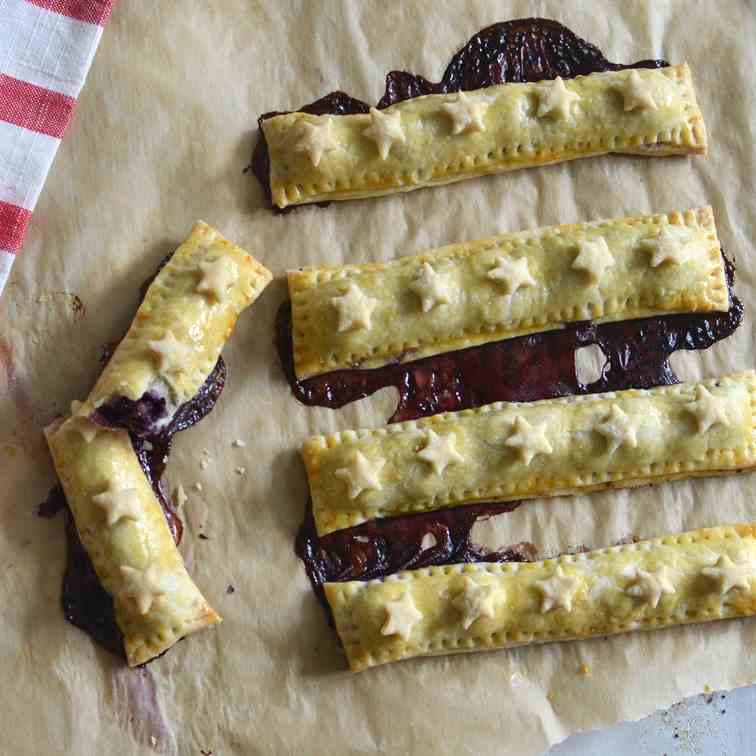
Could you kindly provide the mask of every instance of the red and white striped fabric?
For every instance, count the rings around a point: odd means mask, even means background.
[[[26,228],[61,139],[70,120],[76,103],[115,0],[0,0],[0,293],[4,288],[14,259],[22,244]]]

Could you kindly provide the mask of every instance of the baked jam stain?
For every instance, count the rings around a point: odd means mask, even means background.
[[[478,32],[452,58],[439,82],[433,83],[421,76],[402,71],[392,71],[387,74],[385,92],[375,107],[381,109],[418,96],[477,89],[498,84],[547,80],[560,76],[565,79],[598,72],[622,70],[629,68],[657,68],[669,65],[665,60],[645,60],[630,64],[618,64],[607,60],[598,48],[575,35],[571,30],[551,19],[529,18],[497,23]],[[369,112],[370,105],[341,91],[334,91],[296,111],[317,115],[349,115]],[[266,198],[271,201],[269,155],[262,128],[253,153],[251,163],[248,167],[262,185]],[[265,119],[291,111],[274,111],[262,115],[258,120],[258,128]],[[290,207],[282,211],[275,208],[276,212],[288,212],[294,208]]]
[[[662,316],[608,324],[581,322],[558,331],[514,338],[409,362],[368,370],[342,370],[300,381],[294,376],[290,303],[284,303],[277,314],[276,339],[280,362],[296,398],[304,404],[337,408],[391,385],[399,391],[399,403],[389,422],[407,421],[441,412],[457,411],[499,401],[521,402],[571,395],[668,385],[678,382],[668,361],[671,354],[680,349],[704,349],[732,334],[743,320],[743,306],[734,293],[734,265],[723,254],[731,308],[725,313]],[[317,595],[323,600],[322,583],[331,581],[376,579],[401,570],[465,561],[521,561],[533,558],[534,552],[515,545],[496,552],[483,552],[469,541],[472,528],[477,519],[513,510],[519,503],[491,503],[372,521],[318,538],[308,501],[306,518],[296,539],[296,554],[301,558]],[[591,384],[581,384],[576,375],[575,350],[593,344],[600,346],[606,359],[600,378]],[[437,545],[422,548],[429,533]]]
[[[704,315],[674,315],[608,324],[581,321],[555,332],[539,333],[413,361],[408,354],[403,362],[372,370],[340,370],[298,382],[293,369],[290,302],[282,305],[276,319],[276,340],[281,364],[296,398],[304,404],[338,408],[391,385],[399,391],[399,403],[389,422],[396,422],[503,401],[530,401],[569,395],[665,385],[677,382],[668,359],[678,349],[704,349],[733,333],[743,319],[742,303],[733,295],[734,265],[725,259],[730,300],[729,312]],[[296,539],[296,554],[302,559],[316,594],[327,608],[322,589],[323,582],[379,578],[401,570],[465,561],[521,561],[535,558],[535,547],[521,543],[495,552],[486,552],[472,544],[469,535],[477,519],[514,510],[519,503],[491,503],[372,521],[318,538],[308,501],[306,517]],[[633,68],[657,68],[669,65],[665,60],[644,60],[629,64],[612,63],[599,49],[554,20],[531,18],[493,24],[474,35],[450,62],[438,83],[410,73],[394,70],[387,75],[385,92],[375,107],[383,108],[416,96],[476,89],[504,83],[537,81]],[[337,90],[298,110],[317,115],[343,115],[369,112],[368,104]],[[592,344],[601,347],[606,359],[600,378],[589,385],[578,382],[575,365],[575,350]],[[270,202],[269,155],[261,128],[250,166]],[[272,111],[258,118],[258,128],[265,119],[281,113]]]
[[[723,256],[730,301],[729,311],[720,313],[671,315],[602,324],[587,321],[571,324],[560,330],[519,337],[373,369],[345,369],[298,381],[294,373],[290,302],[284,302],[276,318],[276,343],[282,367],[295,396],[302,404],[338,408],[387,387],[397,388],[400,402],[388,422],[400,422],[443,412],[456,411],[501,401],[531,401],[569,395],[668,385],[678,382],[668,361],[674,351],[704,349],[732,334],[742,322],[743,305],[734,294],[734,264]],[[597,345],[606,357],[600,378],[589,384],[580,383],[576,374],[575,351],[590,345]]]
[[[62,587],[61,603],[66,620],[88,634],[97,643],[125,660],[122,634],[116,622],[113,601],[100,583],[90,559],[80,540],[62,488],[58,486],[51,490],[46,501],[41,504],[38,511],[40,516],[51,517],[61,510],[66,510],[67,558]],[[147,437],[130,434],[131,442],[144,472],[162,508],[176,544],[180,543],[183,532],[183,524],[165,488],[163,478],[174,435],[195,424],[212,411],[225,385],[226,375],[226,364],[220,357],[213,370],[196,395],[177,410],[170,424],[157,434]],[[100,360],[101,368],[105,367],[119,342],[114,342],[103,346]],[[140,291],[142,300],[152,276]],[[168,258],[158,268],[162,268]]]

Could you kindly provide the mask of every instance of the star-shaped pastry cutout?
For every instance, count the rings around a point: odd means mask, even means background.
[[[592,283],[596,283],[602,278],[605,271],[614,265],[614,259],[604,238],[600,237],[594,240],[584,240],[580,241],[578,246],[579,252],[572,264],[572,268],[576,270],[582,270],[586,272],[589,279]]]
[[[480,617],[494,618],[495,614],[494,603],[503,597],[503,590],[492,584],[480,584],[468,576],[465,576],[463,590],[453,599],[452,604],[462,615],[462,626],[466,631]]]
[[[378,300],[368,297],[356,283],[350,283],[347,291],[344,295],[332,298],[331,302],[338,314],[338,323],[337,328],[338,332],[360,329],[371,329],[371,315],[378,304]]]
[[[401,599],[391,601],[386,604],[386,618],[380,633],[385,636],[398,635],[406,642],[409,640],[413,627],[422,620],[423,614],[417,608],[409,591],[406,591]]]
[[[442,104],[441,109],[452,118],[452,133],[456,135],[464,132],[485,131],[484,117],[489,107],[489,102],[471,99],[465,92],[460,91],[455,101]]]
[[[488,271],[487,278],[503,285],[506,294],[514,294],[519,288],[527,286],[535,286],[536,282],[530,273],[528,267],[527,259],[523,257],[519,259],[513,260],[503,257],[497,257],[495,261],[495,267]]]
[[[677,226],[667,222],[662,225],[659,232],[656,236],[641,240],[641,246],[652,253],[650,261],[650,266],[655,268],[667,261],[679,265],[687,259],[690,246],[699,241],[693,231],[685,227]]]
[[[580,95],[567,89],[562,78],[558,76],[553,83],[541,85],[537,87],[538,97],[538,104],[536,116],[540,118],[549,115],[558,119],[564,119],[569,117],[572,103],[581,100]]]
[[[637,71],[633,70],[619,87],[623,96],[624,104],[624,111],[631,111],[637,109],[650,109],[657,110],[658,106],[653,96],[651,83],[645,80]]]
[[[348,467],[335,470],[335,476],[345,481],[348,487],[348,495],[351,500],[355,499],[364,491],[381,490],[380,473],[385,464],[385,459],[381,458],[369,460],[362,452],[357,451]]]
[[[332,122],[330,117],[324,117],[316,123],[300,120],[295,127],[293,150],[307,154],[313,166],[317,168],[325,154],[339,149],[339,144],[332,134]]]
[[[612,405],[608,415],[601,423],[596,426],[595,430],[607,439],[607,453],[611,455],[622,445],[626,445],[633,449],[638,447],[637,433],[639,422],[632,418],[616,405]]]
[[[633,582],[626,590],[626,594],[642,600],[647,603],[653,608],[657,608],[663,595],[676,593],[674,586],[669,578],[667,568],[665,567],[656,572],[650,572],[637,568]]]
[[[452,300],[453,285],[448,275],[436,271],[429,263],[425,261],[417,275],[410,284],[410,289],[420,297],[423,312],[428,312],[438,305],[447,304]]]
[[[67,421],[67,425],[73,430],[76,430],[83,438],[86,443],[90,443],[98,433],[99,427],[85,416],[78,416],[78,413],[83,405],[83,403],[77,400],[73,400],[70,405],[71,418]]]
[[[505,445],[518,449],[524,463],[528,465],[537,454],[551,454],[553,449],[546,436],[546,424],[532,425],[519,414],[514,420],[512,427],[512,434],[504,441]]]
[[[104,510],[108,526],[113,526],[122,518],[138,520],[141,513],[141,507],[137,489],[133,488],[118,489],[111,483],[107,490],[92,497],[93,502]]]
[[[752,561],[741,563],[735,563],[727,556],[721,556],[718,560],[715,567],[707,567],[702,569],[702,574],[716,583],[722,597],[735,588],[746,590],[750,589],[750,580],[756,578],[756,563]]]
[[[386,160],[393,145],[398,142],[404,143],[406,139],[401,123],[401,112],[386,113],[374,108],[370,108],[371,125],[362,132],[364,136],[375,142],[382,160]]]
[[[417,453],[419,458],[430,464],[436,474],[441,475],[448,465],[458,462],[464,462],[464,457],[456,448],[456,437],[454,433],[450,433],[444,436],[440,435],[430,428],[427,433],[427,442],[425,447]]]
[[[238,268],[232,260],[223,257],[213,260],[200,262],[199,267],[202,277],[196,287],[196,292],[210,294],[219,302],[224,299],[228,290],[238,277]]]
[[[698,433],[704,433],[718,423],[728,427],[731,423],[727,413],[727,400],[722,397],[713,395],[706,387],[699,385],[696,389],[696,400],[685,404],[685,409],[696,417]]]
[[[178,372],[183,371],[191,360],[194,354],[194,349],[190,346],[179,341],[172,331],[166,331],[164,337],[159,340],[148,341],[147,344],[152,353],[157,359],[159,370],[169,373]]]
[[[144,571],[125,565],[120,566],[120,571],[124,580],[121,594],[134,600],[140,614],[145,615],[159,597],[166,594],[162,584],[159,567],[153,563],[148,566]]]
[[[541,611],[545,613],[558,608],[563,608],[568,612],[572,610],[572,603],[575,595],[580,586],[580,580],[575,577],[566,576],[560,564],[556,570],[554,576],[545,580],[536,581],[535,586],[542,596]]]

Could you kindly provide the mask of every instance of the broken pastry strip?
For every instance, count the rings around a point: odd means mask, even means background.
[[[256,299],[272,278],[271,273],[251,256],[227,240],[217,231],[203,222],[197,222],[189,236],[174,253],[150,285],[126,335],[120,343],[84,404],[77,409],[77,415],[90,417],[106,427],[126,427],[140,435],[151,435],[168,425],[180,406],[195,395],[213,369],[240,313]]]
[[[281,208],[296,204],[377,196],[494,173],[608,153],[622,153],[658,156],[706,153],[706,136],[703,117],[696,100],[690,69],[684,64],[658,69],[636,69],[597,73],[572,79],[496,85],[473,91],[415,97],[381,110],[370,108],[370,113],[339,116],[290,113],[264,119],[261,125],[270,154],[270,183],[273,203]]]
[[[140,465],[127,431],[106,431],[81,416],[66,421],[58,420],[45,430],[48,445],[81,541],[105,590],[113,597],[116,620],[123,634],[125,650],[129,666],[141,665],[164,652],[184,636],[220,622],[221,618],[210,606],[188,574],[170,531],[163,511]]]
[[[506,648],[530,644],[572,640],[723,619],[756,615],[756,524],[711,528],[537,562],[457,564],[403,572],[378,581],[326,583],[325,591],[351,670],[356,672],[391,661],[414,657]]]
[[[321,535],[373,519],[484,501],[505,501],[580,493],[650,484],[691,477],[724,474],[756,467],[756,372],[750,371],[696,383],[569,397],[525,403],[497,403],[470,410],[442,414],[372,430],[347,431],[328,436],[316,436],[303,443],[302,455],[307,471],[317,532]]]
[[[452,245],[383,263],[297,270],[287,273],[292,306],[293,357],[298,379],[342,368],[370,368],[562,327],[567,323],[592,319],[601,322],[632,319],[668,313],[727,311],[729,304],[725,268],[711,207],[681,212],[557,226]]]

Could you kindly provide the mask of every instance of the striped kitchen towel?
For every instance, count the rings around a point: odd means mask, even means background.
[[[21,248],[26,228],[64,132],[72,116],[77,97],[82,87],[115,0],[0,0],[0,293],[4,287],[16,254]]]

